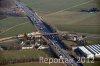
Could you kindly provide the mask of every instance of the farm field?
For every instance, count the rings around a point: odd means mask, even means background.
[[[32,65],[37,66],[57,66],[55,65],[59,66],[63,66],[63,64],[47,64],[35,62],[30,62],[28,63],[19,63],[15,64],[3,65],[1,66],[34,66]],[[90,66],[99,66],[100,64],[99,62],[94,62],[96,63],[89,64],[85,64],[83,65]]]
[[[39,59],[39,57],[53,57],[51,53],[47,51],[44,51],[35,49],[32,49],[28,50],[14,50],[4,51],[0,51],[0,61],[7,59],[5,60],[12,60],[10,59],[14,60],[12,59],[18,59],[16,60],[21,59],[25,58],[23,59],[34,58]]]
[[[25,4],[29,4],[27,5],[33,8],[32,9],[36,10],[36,12],[38,12],[40,16],[44,19],[45,22],[49,23],[54,26],[58,28],[60,30],[67,31],[71,31],[78,32],[87,33],[100,34],[100,26],[99,26],[100,24],[99,19],[100,21],[99,16],[100,18],[100,13],[84,13],[78,12],[82,9],[89,8],[89,6],[93,6],[98,7],[98,6],[95,1],[85,0],[76,0],[78,1],[70,0],[54,0],[56,1],[50,0],[35,0],[37,1],[32,0],[28,1],[30,0],[23,0],[21,1],[25,3]],[[28,21],[26,17],[10,17],[0,20],[0,28],[2,28],[0,34],[0,38],[10,36],[16,35],[22,33],[26,33],[31,32],[35,30],[36,30],[35,27]],[[29,22],[29,23],[27,23],[25,22]],[[41,3],[41,7],[40,5]],[[60,3],[62,4],[59,4]]]
[[[52,24],[58,28],[59,30],[68,31],[80,32],[85,33],[100,34],[100,30],[99,32],[100,28],[100,18],[99,20],[100,16],[100,13],[87,13],[75,12],[71,11],[73,12],[69,11],[61,11],[63,12],[53,14],[51,15],[45,16],[43,17],[45,21],[46,22],[50,23],[52,26]]]
[[[3,65],[1,66],[34,66],[32,65],[37,66],[63,66],[63,64],[48,64],[35,62],[32,62],[28,63],[21,63],[15,64]]]
[[[44,16],[43,18],[45,22],[49,23],[54,26],[58,28],[59,30],[66,31],[80,32],[85,33],[100,34],[100,24],[99,19],[100,21],[99,16],[100,18],[100,13],[92,14],[85,13],[71,12],[64,12],[60,13],[59,15],[59,13],[48,16]],[[28,18],[18,17],[11,17],[7,18],[3,20],[0,21],[1,29],[1,30],[5,31],[2,33],[1,31],[0,36],[1,37],[12,36],[22,33],[26,33],[31,32],[36,30],[34,26],[26,19]],[[79,15],[77,16],[75,18],[75,15]]]
[[[91,1],[93,0],[54,0],[56,1],[52,0],[20,0],[23,2],[33,9],[34,10],[42,17],[44,21],[52,25],[53,26],[55,26],[58,30],[63,31],[68,31],[84,33],[96,34],[100,34],[100,13],[87,13],[79,12],[83,9],[89,9],[93,7],[97,7],[100,8],[99,6],[100,2],[99,0]],[[35,26],[32,25],[29,20],[25,17],[7,17],[4,19],[0,20],[0,38],[12,36],[15,36],[19,34],[29,33],[30,32],[36,31],[36,30]],[[35,57],[43,56],[46,57],[53,57],[47,52],[35,50],[24,50],[22,51],[8,51],[0,52],[1,57],[8,58],[6,59],[13,58],[20,58],[25,56],[26,57],[34,56]],[[19,63],[15,64],[3,65],[4,66],[34,66],[32,65],[37,66],[62,66],[62,64],[39,64],[36,62],[33,62],[29,63]],[[100,43],[100,39],[98,38],[96,39],[92,38],[87,38],[87,41],[91,44],[95,44]],[[99,62],[97,62],[93,64],[83,64],[86,66],[99,66],[100,64]],[[72,42],[67,41],[65,42],[66,44],[69,43],[71,45],[75,44]]]
[[[8,18],[1,20],[0,21],[0,27],[1,29],[0,30],[4,30],[1,32],[0,33],[0,38],[11,36],[14,36],[20,34],[32,32],[36,30],[34,26],[30,23],[26,17],[8,17]]]
[[[84,63],[85,66],[99,66],[100,64],[100,62],[96,62],[92,63]]]

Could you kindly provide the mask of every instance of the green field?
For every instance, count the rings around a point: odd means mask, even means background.
[[[28,63],[20,63],[14,64],[2,65],[3,66],[34,66],[32,65],[37,66],[65,66],[62,64],[48,64],[35,62],[32,62]],[[100,64],[99,62],[94,62],[96,63],[89,64],[85,64],[83,65],[90,66],[99,66]]]
[[[100,25],[99,27],[100,23],[99,20],[100,22],[99,16],[100,18],[100,13],[84,13],[78,12],[82,9],[85,9],[86,7],[86,9],[94,6],[95,7],[99,7],[97,6],[95,1],[85,0],[54,0],[56,1],[50,0],[29,0],[31,1],[27,0],[22,0],[22,2],[23,2],[39,13],[39,14],[44,20],[45,21],[49,23],[54,26],[56,26],[59,30],[68,31],[73,31],[78,32],[89,33],[100,34]],[[31,32],[35,30],[36,30],[34,26],[32,25],[31,24],[27,19],[28,18],[22,17],[10,17],[0,20],[0,30],[4,32],[1,32],[0,34],[0,38],[10,36],[16,35],[22,33],[26,33]],[[28,22],[30,23],[25,23]]]
[[[21,17],[8,17],[8,18],[1,20],[0,21],[0,27],[3,28],[1,27],[9,28],[13,26],[17,25],[21,23],[23,23],[29,21],[25,18]]]
[[[95,62],[93,63],[84,63],[85,66],[100,66],[100,62]]]
[[[19,34],[29,33],[35,31],[36,30],[34,26],[30,23],[26,22],[28,23],[25,23],[21,25],[19,25],[5,32],[1,34],[0,33],[0,37],[6,37],[13,36],[17,36]]]
[[[87,0],[20,0],[29,6],[33,9],[43,18],[45,22],[49,23],[54,26],[58,28],[59,30],[63,31],[67,31],[80,32],[85,33],[100,34],[100,13],[81,13],[80,10],[82,9],[86,9],[94,7],[99,7],[100,3],[100,1],[98,0],[93,1]],[[28,32],[36,31],[35,27],[29,22],[27,18],[23,17],[7,17],[7,18],[0,20],[0,38],[4,37],[13,36],[24,33],[30,33]],[[21,58],[25,56],[25,57],[29,57],[34,56],[34,57],[45,56],[51,57],[48,53],[48,52],[41,51],[35,50],[25,50],[21,51],[17,50],[19,51],[15,50],[17,51],[8,51],[0,52],[0,57],[4,57],[8,59],[11,58]],[[14,64],[4,65],[5,66],[56,66],[56,65],[58,66],[62,66],[62,64],[50,64],[52,65],[46,64],[30,63],[18,63],[20,64],[16,64],[12,65]],[[90,44],[93,44],[100,43],[99,39],[89,38],[87,39]],[[97,64],[84,64],[87,66],[98,66],[98,64],[100,65],[99,63],[95,63]],[[70,43],[71,46],[73,44],[73,42],[66,41],[65,44]]]
[[[9,60],[12,59],[20,59],[27,58],[25,59],[29,58],[33,58],[46,57],[53,57],[51,53],[47,51],[45,51],[34,49],[30,49],[32,50],[14,50],[4,51],[0,51],[0,61],[4,60],[5,59]]]
[[[29,0],[31,1],[27,0],[22,0],[23,2],[27,4],[27,5],[31,7],[37,11],[41,12],[41,13],[45,12],[43,13],[50,13],[54,12],[65,9],[71,7],[75,6],[76,5],[81,4],[81,3],[89,1],[90,0],[54,0],[56,1],[52,0]]]
[[[49,64],[45,63],[47,64],[44,63],[32,62],[28,63],[21,63],[15,64],[3,65],[1,66],[63,66],[63,64]]]
[[[46,14],[56,12],[62,10],[66,10],[75,11],[79,11],[80,9],[84,9],[85,7],[85,9],[93,7],[99,7],[100,3],[100,1],[98,0],[93,0],[95,1],[91,0],[54,0],[56,1],[52,0],[29,0],[31,1],[25,0],[20,0],[25,3],[33,9],[38,12],[43,14],[44,12]]]
[[[49,23],[52,24],[58,28],[59,30],[68,31],[80,32],[85,33],[100,34],[100,18],[99,20],[100,16],[100,13],[87,13],[75,12],[67,11],[63,11],[59,13],[57,13],[50,15],[44,17],[44,20]]]
[[[100,38],[88,38],[86,39],[89,44],[100,44]]]
[[[3,29],[3,32],[0,33],[0,38],[3,37],[14,36],[20,34],[32,32],[36,30],[34,26],[29,22],[27,18],[23,17],[10,17],[5,19],[4,19],[0,21],[0,28]]]

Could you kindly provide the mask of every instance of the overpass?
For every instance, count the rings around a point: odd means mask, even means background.
[[[49,45],[57,55],[60,59],[60,57],[70,59],[70,63],[67,63],[68,66],[84,66],[80,63],[76,63],[78,62],[74,59],[72,59],[74,58],[70,56],[67,51],[66,47],[64,47],[64,43],[60,40],[59,36],[54,34],[49,34],[48,33],[56,33],[56,31],[42,20],[41,17],[38,16],[37,13],[30,8],[26,6],[20,2],[16,1],[16,4],[17,6],[22,8],[26,14],[26,15],[33,25],[37,26],[35,27],[41,32],[39,33],[46,34],[47,33],[48,35],[44,35],[44,39],[45,37],[49,43]]]

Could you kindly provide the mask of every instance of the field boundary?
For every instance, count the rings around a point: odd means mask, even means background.
[[[44,15],[43,17],[44,17],[58,13],[62,12],[69,9],[83,5],[91,2],[95,0],[91,0],[77,5],[75,6],[73,6],[69,8],[68,8],[55,12],[48,14]],[[26,23],[23,23],[16,25],[12,27],[11,27],[5,31],[1,32],[0,34],[2,34],[18,26],[28,23],[29,22],[24,22]]]
[[[47,16],[51,15],[62,12],[69,9],[77,7],[83,5],[87,4],[95,0],[91,0],[77,5],[76,5],[69,8],[68,8],[55,12],[45,15],[43,16]]]
[[[30,22],[25,22],[14,26],[10,28],[5,31],[1,32],[0,34],[2,34],[16,27],[24,24],[28,23]]]

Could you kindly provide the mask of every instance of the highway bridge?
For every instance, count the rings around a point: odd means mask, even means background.
[[[77,62],[73,57],[68,54],[66,47],[64,47],[64,43],[60,40],[59,36],[54,34],[50,35],[49,34],[44,36],[47,40],[49,42],[49,46],[54,50],[52,51],[56,51],[55,52],[60,59],[60,57],[70,59],[70,63],[65,63],[69,66],[84,66],[80,63],[77,63]],[[26,14],[26,15],[33,25],[35,25],[38,30],[43,34],[50,33],[56,33],[55,29],[54,31],[53,28],[49,26],[49,25],[42,21],[44,20],[40,19],[42,18],[38,16],[36,12],[31,9],[20,2],[18,1],[16,1],[16,4],[17,6],[22,8]]]

